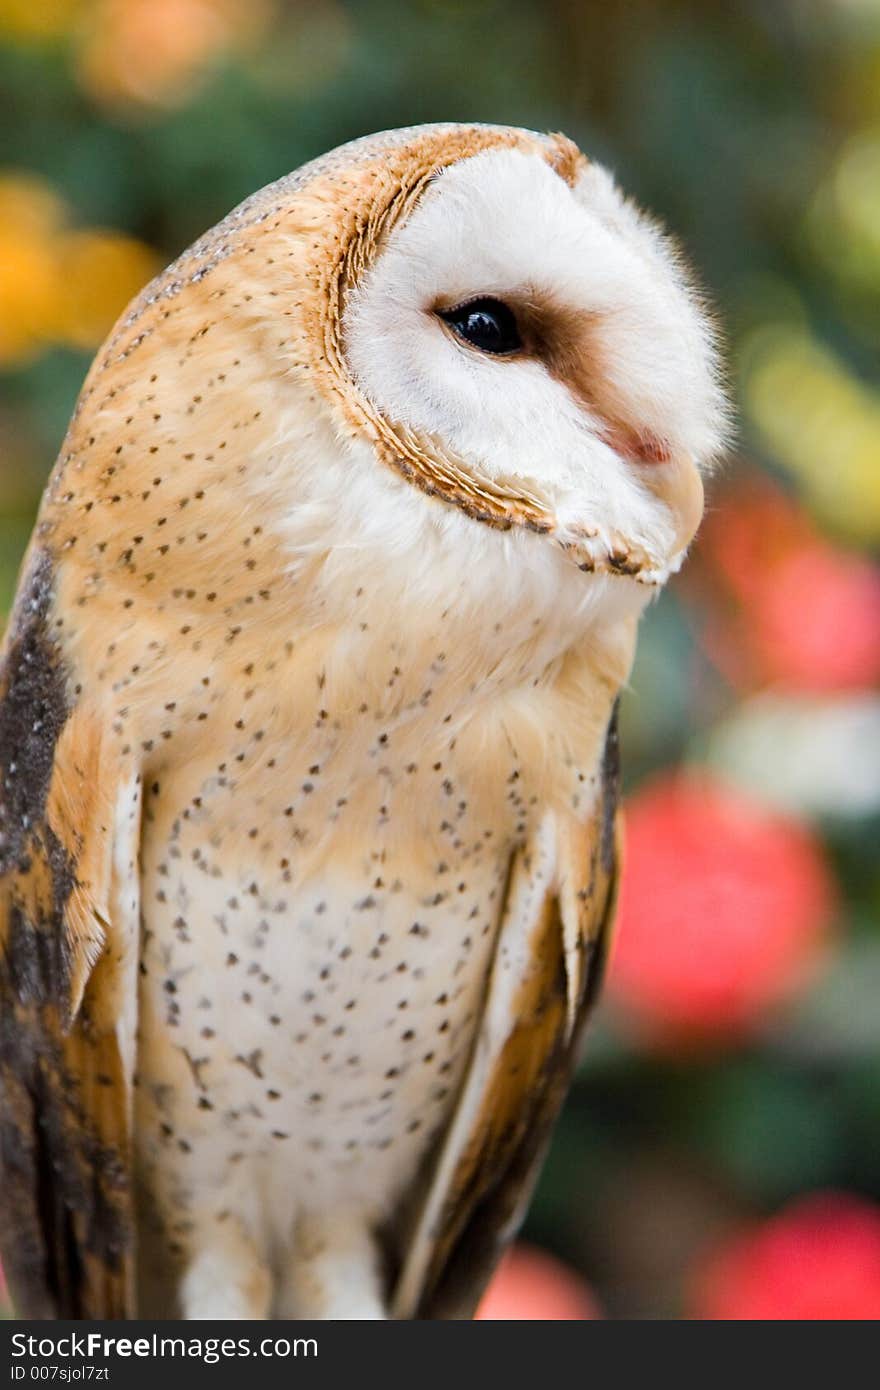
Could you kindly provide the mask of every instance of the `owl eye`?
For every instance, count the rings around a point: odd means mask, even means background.
[[[446,322],[460,338],[482,351],[497,355],[511,354],[523,347],[515,315],[508,305],[494,298],[484,297],[450,309],[438,311],[438,316]]]

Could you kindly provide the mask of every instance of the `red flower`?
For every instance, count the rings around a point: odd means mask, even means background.
[[[741,1034],[770,1006],[787,997],[804,979],[815,962],[834,909],[836,892],[819,843],[805,828],[759,806],[739,793],[692,773],[662,776],[631,797],[627,809],[625,850],[617,945],[609,981],[610,996],[655,1040],[683,1041]]]
[[[786,687],[815,691],[857,690],[880,680],[880,573],[872,563],[817,541],[793,551],[777,565],[754,614],[753,644],[765,671]]]
[[[498,1269],[481,1303],[476,1316],[481,1320],[590,1320],[600,1318],[601,1314],[590,1290],[577,1274],[555,1258],[539,1250],[519,1244],[509,1252]]]
[[[711,1254],[698,1270],[692,1282],[691,1305],[694,1316],[705,1319],[742,1320],[874,1320],[880,1318],[880,1206],[844,1193],[818,1193],[800,1200],[774,1218],[733,1239]]]
[[[773,684],[787,689],[826,692],[863,689],[880,681],[880,569],[867,559],[834,546],[819,533],[807,513],[766,479],[751,479],[723,497],[704,524],[693,574],[684,587],[707,611],[706,646],[719,668],[737,686],[750,688]]]

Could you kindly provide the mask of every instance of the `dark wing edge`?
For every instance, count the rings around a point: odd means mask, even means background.
[[[52,632],[53,570],[50,556],[37,552],[30,557],[0,667],[0,1254],[17,1316],[34,1318],[122,1318],[131,1315],[132,1283],[129,1138],[130,1079],[118,1033],[119,1015],[133,988],[131,944],[121,940],[113,902],[121,782],[104,763],[100,728],[71,697],[69,674]],[[126,791],[126,832],[133,840],[132,865],[139,833],[139,785]]]
[[[529,965],[518,969],[510,989],[499,986],[497,961],[486,1002],[487,1019],[477,1040],[457,1115],[435,1168],[396,1287],[393,1308],[397,1318],[471,1319],[494,1269],[519,1228],[545,1158],[554,1127],[577,1065],[584,1030],[599,992],[611,942],[618,881],[619,778],[616,704],[607,728],[600,793],[594,815],[586,825],[555,825],[558,880],[554,890],[535,897],[540,846],[528,847],[513,864],[505,914],[515,913],[518,894],[527,919]],[[499,995],[507,992],[507,1024],[501,1043],[493,1048],[486,1040]]]

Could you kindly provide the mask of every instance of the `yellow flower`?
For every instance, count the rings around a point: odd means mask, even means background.
[[[54,248],[54,238],[62,222],[64,210],[62,201],[43,180],[23,173],[9,173],[0,177],[0,365],[14,365],[26,360],[40,350],[52,335],[58,298],[58,271]]]
[[[271,0],[99,0],[81,37],[78,65],[80,82],[93,98],[106,105],[169,106],[184,100],[212,62],[234,46],[238,52],[242,45],[262,34],[271,14]]]
[[[0,34],[7,34],[17,39],[33,42],[50,42],[66,36],[74,26],[81,12],[92,0],[0,0]]]
[[[65,204],[45,181],[29,174],[11,173],[0,175],[0,367],[20,365],[55,341],[86,350],[97,347],[121,311],[159,268],[156,256],[144,243],[120,233],[102,229],[69,230],[65,224]]]
[[[50,245],[41,239],[31,239],[18,232],[0,229],[0,365],[16,365],[39,351],[51,335],[58,290],[57,265]]]
[[[42,178],[23,172],[9,171],[0,175],[0,229],[8,232],[14,229],[26,235],[35,236],[49,235],[59,228],[64,220],[65,210],[63,200]]]
[[[59,302],[58,336],[71,345],[89,350],[98,346],[129,301],[150,280],[160,267],[154,253],[139,240],[107,230],[94,229],[68,233],[58,240],[57,253],[62,289]]]
[[[779,325],[757,331],[747,345],[744,363],[746,409],[764,441],[781,464],[800,481],[810,505],[827,524],[846,537],[865,544],[880,540],[880,395],[852,375],[841,361],[811,337],[805,328],[795,325]]]

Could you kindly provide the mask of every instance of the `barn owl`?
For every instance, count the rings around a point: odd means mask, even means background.
[[[617,760],[615,710],[644,604],[681,562],[702,513],[701,473],[720,449],[725,411],[708,317],[668,241],[568,139],[515,129],[445,124],[386,133],[350,143],[254,195],[180,257],[122,316],[88,374],[26,557],[0,674],[0,1076],[2,1080],[2,1257],[20,1313],[34,1317],[467,1318],[522,1214],[568,1082],[608,946],[614,894]]]

